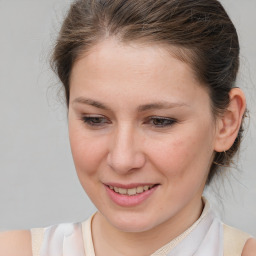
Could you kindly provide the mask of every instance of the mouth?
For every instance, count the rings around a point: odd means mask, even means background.
[[[157,186],[159,185],[157,184],[153,184],[155,185],[143,185],[137,186],[130,188],[119,187],[110,185],[107,185],[107,187],[116,193],[121,195],[134,196],[141,194],[144,192],[148,191]]]
[[[156,193],[160,184],[143,184],[141,183],[124,185],[122,184],[113,183],[109,184],[104,184],[106,189],[107,194],[112,201],[116,204],[122,207],[134,207],[139,205],[148,200]]]

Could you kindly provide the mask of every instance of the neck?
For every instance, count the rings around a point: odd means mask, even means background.
[[[152,229],[146,231],[133,233],[134,232],[124,232],[111,225],[101,213],[97,213],[92,224],[92,230],[95,252],[97,256],[106,255],[113,255],[111,256],[121,255],[125,256],[128,255],[139,256],[146,255],[150,255],[160,248],[174,239],[186,230],[200,217],[203,208],[203,204],[200,198],[199,198],[189,204],[176,215]]]

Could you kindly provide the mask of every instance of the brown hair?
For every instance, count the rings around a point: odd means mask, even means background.
[[[239,43],[235,27],[221,4],[216,0],[78,0],[73,3],[62,26],[54,51],[52,61],[53,66],[65,88],[67,107],[69,103],[69,80],[74,62],[93,46],[106,37],[116,37],[122,42],[139,41],[149,43],[169,45],[178,49],[177,57],[190,64],[195,72],[197,79],[208,88],[211,99],[214,116],[223,113],[229,104],[229,91],[234,87],[239,65]],[[238,136],[232,146],[227,152],[216,152],[208,178],[208,184],[220,166],[226,166],[230,164],[233,156],[239,148],[243,130],[241,126]]]

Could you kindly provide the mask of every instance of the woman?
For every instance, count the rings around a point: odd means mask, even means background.
[[[97,213],[84,223],[63,224],[43,229],[3,233],[0,238],[0,255],[35,255],[46,256],[71,255],[75,256],[86,255],[95,256],[108,255],[241,255],[256,255],[256,241],[248,235],[223,224],[215,216],[202,194],[206,184],[210,183],[220,166],[227,166],[238,149],[242,134],[242,125],[246,104],[243,92],[234,86],[239,64],[239,44],[235,28],[220,3],[215,0],[79,0],[73,4],[63,24],[53,57],[53,64],[65,89],[68,112],[70,143],[78,176],[84,189],[98,209]]]

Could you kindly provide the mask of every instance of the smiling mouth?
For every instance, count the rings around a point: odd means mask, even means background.
[[[159,184],[153,184],[155,185],[150,185],[138,186],[133,188],[129,188],[129,189],[117,187],[109,185],[107,185],[108,187],[116,193],[122,195],[135,196],[149,190],[158,185]]]

